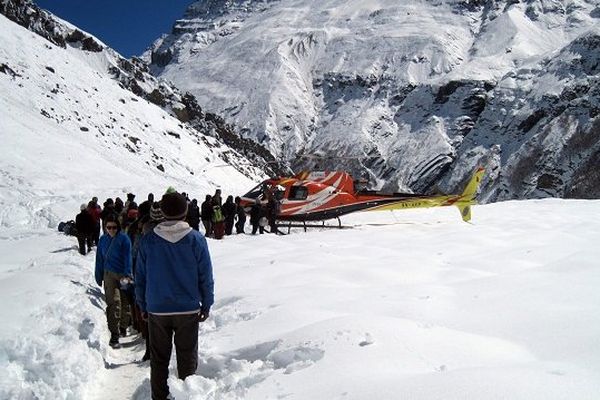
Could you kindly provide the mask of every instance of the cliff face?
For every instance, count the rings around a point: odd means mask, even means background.
[[[172,33],[158,40],[144,57],[152,62],[149,70],[176,83],[240,128],[244,136],[262,144],[296,168],[348,168],[353,174],[369,175],[374,185],[390,190],[457,191],[478,164],[487,168],[482,197],[486,200],[555,196],[564,197],[600,197],[598,175],[592,166],[598,161],[598,28],[600,9],[594,2],[585,0],[471,1],[343,1],[281,0],[277,1],[203,1],[192,4],[183,19],[176,22]]]

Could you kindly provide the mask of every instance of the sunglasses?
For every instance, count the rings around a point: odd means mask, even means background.
[[[117,230],[117,226],[115,225],[107,225],[106,228],[106,230]]]

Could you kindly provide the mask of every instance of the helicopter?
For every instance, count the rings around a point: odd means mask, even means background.
[[[258,202],[264,204],[275,201],[278,205],[278,211],[275,217],[276,221],[288,221],[290,226],[299,226],[308,227],[307,222],[321,221],[337,219],[341,229],[342,225],[339,217],[351,213],[361,211],[376,211],[444,206],[457,206],[463,219],[467,223],[471,218],[471,205],[476,204],[475,197],[484,172],[483,167],[478,167],[461,194],[431,195],[408,193],[397,193],[387,194],[376,191],[363,189],[365,182],[361,180],[355,180],[349,173],[342,171],[304,171],[290,177],[277,177],[265,180],[242,196],[240,205],[247,209]],[[291,225],[292,221],[303,225]]]

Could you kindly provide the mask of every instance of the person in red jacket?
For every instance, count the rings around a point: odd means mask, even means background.
[[[98,198],[94,196],[88,204],[88,211],[92,218],[94,223],[94,227],[91,233],[92,242],[94,246],[98,245],[100,233],[101,223],[101,216],[102,210],[98,203]]]

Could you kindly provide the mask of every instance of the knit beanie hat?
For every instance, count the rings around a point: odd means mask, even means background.
[[[85,204],[81,204],[80,209],[80,211],[84,211],[87,207],[87,205]]]
[[[156,221],[160,221],[160,220],[164,219],[159,202],[154,202],[150,210],[150,219]]]
[[[163,215],[166,220],[182,220],[186,217],[187,213],[187,201],[185,197],[179,193],[175,192],[176,193],[168,193],[164,194],[161,200],[160,204],[161,210]]]

